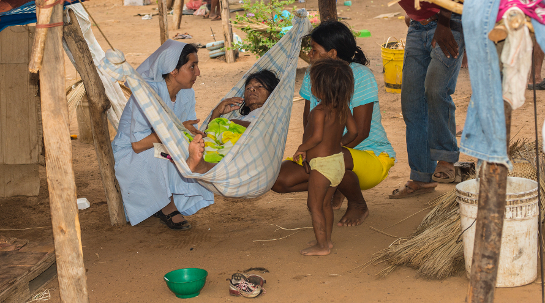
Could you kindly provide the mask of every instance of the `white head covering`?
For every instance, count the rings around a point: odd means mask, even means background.
[[[136,70],[147,82],[158,82],[163,81],[162,75],[172,72],[175,68],[179,60],[182,51],[186,44],[182,42],[176,41],[169,39],[144,61]]]

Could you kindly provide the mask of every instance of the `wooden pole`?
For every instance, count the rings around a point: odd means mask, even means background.
[[[167,1],[165,0],[158,0],[159,21],[160,33],[160,38],[161,46],[167,39],[168,41],[168,16]]]
[[[221,12],[222,24],[224,36],[224,43],[226,62],[229,63],[235,63],[235,51],[232,47],[233,35],[232,28],[230,22],[230,13],[229,4],[228,0],[221,0]]]
[[[320,17],[321,22],[327,21],[328,20],[337,20],[337,16],[336,1],[334,0],[318,0],[318,2]]]
[[[47,36],[48,28],[44,28],[36,27],[35,31],[33,47],[32,49],[29,66],[29,72],[36,73],[41,69],[45,43]],[[47,6],[52,4],[57,0],[36,0],[37,10],[37,25],[48,24],[50,21],[53,9],[53,7],[49,7],[41,9],[37,6]]]
[[[184,4],[184,0],[174,0],[173,8],[174,12],[174,25],[175,29],[180,29],[181,22],[182,18],[182,12]]]
[[[91,125],[99,166],[107,200],[111,224],[114,225],[124,225],[126,222],[119,185],[115,177],[114,166],[114,159],[110,139],[106,112],[111,105],[105,93],[104,87],[93,62],[92,56],[80,28],[76,17],[73,11],[69,10],[71,23],[67,24],[64,29],[64,39],[73,56],[77,70],[82,78],[88,97]]]
[[[43,63],[40,74],[40,88],[43,130],[44,130],[44,143],[46,154],[46,167],[53,234],[54,238],[60,296],[62,302],[73,302],[84,303],[88,302],[88,295],[81,243],[81,236],[76,197],[76,190],[74,173],[72,163],[72,149],[68,124],[68,109],[65,92],[64,63],[64,55],[62,51],[62,27],[52,27],[49,31],[45,44]],[[52,16],[52,22],[62,22],[63,4],[54,5]]]

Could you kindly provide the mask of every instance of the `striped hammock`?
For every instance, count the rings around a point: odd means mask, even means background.
[[[251,67],[233,89],[226,94],[225,98],[237,96],[242,98],[245,88],[244,83],[247,75],[265,69],[275,72],[280,78],[279,84],[269,97],[258,119],[250,125],[231,150],[217,165],[205,174],[192,173],[186,163],[189,143],[182,132],[186,129],[156,93],[126,61],[122,52],[118,50],[108,50],[99,67],[106,74],[119,81],[126,81],[149,122],[169,152],[181,174],[187,178],[194,178],[205,187],[215,193],[230,197],[257,197],[267,192],[273,185],[277,177],[284,152],[291,112],[297,63],[300,50],[302,37],[308,34],[312,27],[308,19],[306,10],[300,8],[293,20],[293,27],[288,33]],[[239,117],[238,112],[234,111],[224,117],[230,119]],[[204,131],[210,118],[210,114],[200,127]]]

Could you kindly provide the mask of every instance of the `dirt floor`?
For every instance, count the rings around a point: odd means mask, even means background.
[[[384,265],[360,267],[372,258],[374,253],[390,245],[395,239],[371,228],[380,229],[396,237],[410,236],[427,211],[422,212],[393,227],[388,227],[423,209],[429,200],[452,189],[454,185],[439,185],[436,193],[403,200],[389,200],[388,195],[408,180],[409,172],[399,94],[385,93],[379,45],[390,37],[405,38],[407,27],[400,18],[372,19],[379,14],[404,11],[398,6],[387,7],[388,0],[361,1],[354,0],[351,7],[337,5],[338,15],[350,18],[346,22],[356,30],[367,29],[372,33],[371,37],[356,40],[371,61],[370,67],[377,79],[384,127],[397,154],[397,162],[387,179],[374,188],[363,192],[371,210],[368,219],[359,227],[335,227],[333,231],[334,248],[331,255],[324,257],[304,257],[298,253],[313,236],[312,229],[284,230],[312,226],[306,206],[306,193],[280,194],[270,192],[257,199],[232,199],[216,196],[215,204],[188,218],[194,227],[191,231],[172,231],[155,218],[151,218],[136,226],[111,227],[106,202],[93,145],[73,141],[73,158],[78,197],[86,197],[92,206],[79,214],[89,297],[91,302],[179,302],[166,286],[162,275],[174,269],[193,267],[206,269],[209,274],[206,285],[194,302],[225,302],[246,300],[229,296],[227,280],[232,273],[255,267],[267,268],[269,272],[264,274],[267,293],[256,300],[267,302],[464,302],[469,282],[464,273],[441,281],[430,281],[419,276],[415,270],[407,268],[398,269],[384,279],[378,279],[375,275]],[[94,0],[84,3],[112,44],[125,53],[128,62],[136,67],[159,46],[158,18],[143,20],[135,14],[155,13],[156,5],[137,7],[123,7],[119,1]],[[0,231],[1,235],[52,244],[52,237],[45,170],[41,167],[42,184],[38,198],[18,197],[0,200],[0,229],[31,229],[22,231]],[[199,50],[201,75],[194,87],[197,101],[197,116],[203,118],[256,60],[254,55],[244,54],[233,64],[208,57],[208,50]],[[210,29],[218,36],[222,36],[221,22],[213,22],[198,16],[183,16],[181,30],[170,29],[169,36],[186,32],[194,37],[187,42],[207,44],[213,40]],[[537,302],[541,296],[538,282],[522,287],[496,289],[496,302]],[[512,132],[519,138],[533,138],[533,105],[531,92],[527,92],[527,103],[514,113]],[[457,106],[456,118],[458,126],[463,127],[471,92],[467,68],[460,71],[456,93],[452,96]],[[303,102],[294,102],[285,156],[292,155],[301,140]],[[60,302],[59,283],[55,280],[46,285],[51,294],[50,302]],[[543,121],[545,92],[537,91],[539,121]],[[300,59],[297,74],[296,93],[300,86],[307,64]],[[75,70],[67,59],[66,72],[67,85],[76,81]],[[296,5],[312,10],[317,10],[317,0],[312,0]],[[107,44],[94,25],[95,36],[106,50]],[[340,219],[346,208],[346,203],[335,215],[336,221]],[[71,130],[77,135],[77,123],[72,119]],[[460,161],[475,161],[463,154]],[[236,33],[243,37],[243,32],[235,29]],[[267,239],[279,239],[274,241],[258,242]]]

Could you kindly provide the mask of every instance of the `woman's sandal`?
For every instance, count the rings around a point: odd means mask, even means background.
[[[166,215],[161,211],[163,210],[159,210],[158,212],[154,214],[154,216],[160,218],[163,223],[167,225],[170,229],[179,230],[188,230],[192,228],[191,224],[186,220],[180,221],[182,222],[174,223],[171,218],[181,213],[179,211],[175,211],[167,215]]]
[[[389,194],[389,199],[400,199],[407,198],[424,194],[429,193],[435,191],[435,187],[415,187],[410,185],[413,183],[407,182],[403,187],[394,190],[390,196]]]
[[[438,164],[435,171],[432,176],[432,180],[436,182],[443,183],[450,183],[454,182],[455,178],[455,170],[442,165],[440,167]],[[436,174],[440,174],[440,177],[437,177]]]

